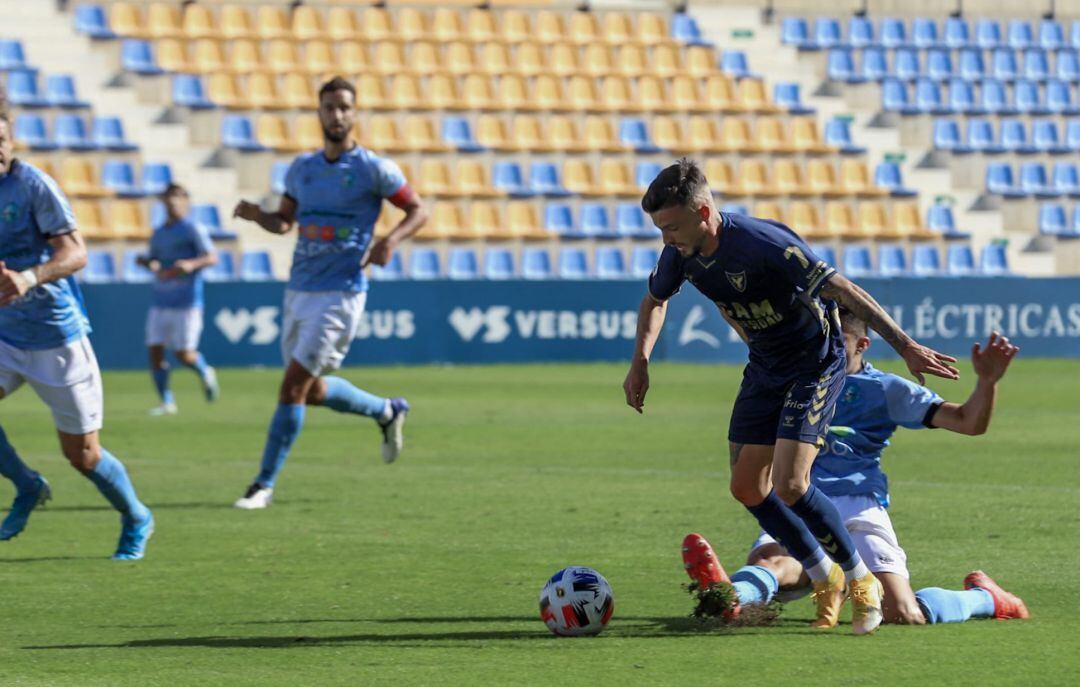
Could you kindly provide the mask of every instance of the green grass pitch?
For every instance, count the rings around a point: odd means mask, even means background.
[[[726,421],[741,372],[735,367],[654,364],[646,415],[639,417],[622,403],[623,365],[347,369],[344,376],[376,392],[406,394],[414,404],[403,459],[388,467],[379,458],[378,433],[371,421],[314,409],[283,473],[273,508],[259,513],[230,508],[256,470],[280,372],[274,370],[223,371],[221,402],[204,405],[189,372],[174,373],[182,414],[150,419],[144,412],[155,401],[147,374],[107,373],[105,445],[125,461],[159,525],[147,559],[134,565],[110,562],[118,518],[59,455],[46,408],[26,389],[0,404],[0,421],[25,458],[51,480],[56,498],[15,541],[0,544],[0,685],[97,686],[270,685],[678,685],[701,684],[1063,685],[1078,683],[1080,444],[1076,386],[1080,363],[1019,359],[1003,383],[996,420],[985,438],[901,430],[885,461],[893,483],[893,515],[916,585],[958,588],[965,573],[980,567],[1026,599],[1034,618],[1027,622],[982,621],[931,627],[883,627],[874,637],[852,638],[848,624],[826,634],[809,630],[810,601],[793,602],[777,627],[703,631],[690,620],[678,544],[693,529],[709,537],[729,570],[739,567],[757,528],[727,492]],[[548,576],[567,564],[591,565],[607,576],[615,591],[616,615],[599,638],[554,639],[538,619],[537,594]],[[961,382],[933,384],[948,399],[963,400],[973,383],[969,366]]]

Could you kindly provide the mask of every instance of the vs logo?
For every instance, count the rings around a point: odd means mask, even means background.
[[[263,345],[273,343],[277,339],[279,332],[277,320],[280,309],[276,306],[263,306],[250,311],[244,307],[235,311],[225,308],[221,309],[214,318],[214,323],[229,342],[233,344],[241,343],[250,332],[249,344]]]
[[[508,306],[493,306],[485,309],[475,307],[468,310],[460,307],[456,308],[450,313],[449,322],[463,340],[467,342],[471,341],[479,334],[482,329],[486,329],[480,340],[486,343],[499,343],[505,340],[512,332],[508,320],[511,310]]]

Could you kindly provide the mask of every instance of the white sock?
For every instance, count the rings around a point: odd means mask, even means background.
[[[857,579],[864,577],[870,573],[864,562],[860,559],[856,566],[849,570],[844,571],[845,580],[849,583]]]
[[[809,567],[805,567],[806,571],[812,582],[822,582],[827,580],[834,561],[824,555],[816,565]]]
[[[384,425],[390,422],[393,417],[393,411],[391,403],[389,399],[386,399],[384,403],[384,407],[382,412],[378,419],[379,423]]]

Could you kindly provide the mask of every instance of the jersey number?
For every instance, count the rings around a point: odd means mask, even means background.
[[[784,258],[790,260],[793,256],[797,259],[801,266],[805,269],[809,268],[809,262],[799,247],[791,244],[784,252]]]

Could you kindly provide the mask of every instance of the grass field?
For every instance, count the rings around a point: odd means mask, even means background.
[[[223,371],[223,399],[213,407],[200,401],[191,374],[174,376],[183,414],[157,420],[144,415],[153,400],[149,378],[137,373],[106,374],[107,424],[103,443],[126,462],[159,524],[147,559],[134,565],[110,562],[118,521],[89,483],[67,467],[56,448],[48,412],[26,390],[0,404],[0,420],[22,455],[51,480],[56,498],[17,540],[0,545],[0,685],[272,685],[749,684],[1024,685],[1077,684],[1080,594],[1080,464],[1075,382],[1080,364],[1019,359],[1004,384],[991,434],[973,439],[937,432],[903,432],[885,460],[893,485],[893,516],[917,586],[958,587],[966,572],[979,566],[1026,599],[1034,618],[1027,622],[980,621],[933,627],[884,627],[874,637],[853,638],[846,623],[834,632],[811,632],[809,600],[790,604],[779,627],[704,631],[691,621],[678,548],[683,534],[696,529],[710,537],[729,570],[738,567],[757,527],[727,493],[726,419],[741,371],[732,367],[655,365],[646,416],[639,417],[622,404],[622,365],[350,369],[344,375],[374,391],[406,394],[414,404],[406,453],[396,465],[381,464],[377,431],[369,421],[314,409],[278,484],[276,505],[264,512],[239,512],[230,507],[255,472],[280,373],[272,370]],[[553,638],[538,619],[537,596],[547,576],[567,564],[593,565],[610,580],[616,596],[616,615],[602,637],[578,640]],[[971,386],[970,370],[962,382],[935,385],[947,398],[963,400]]]

